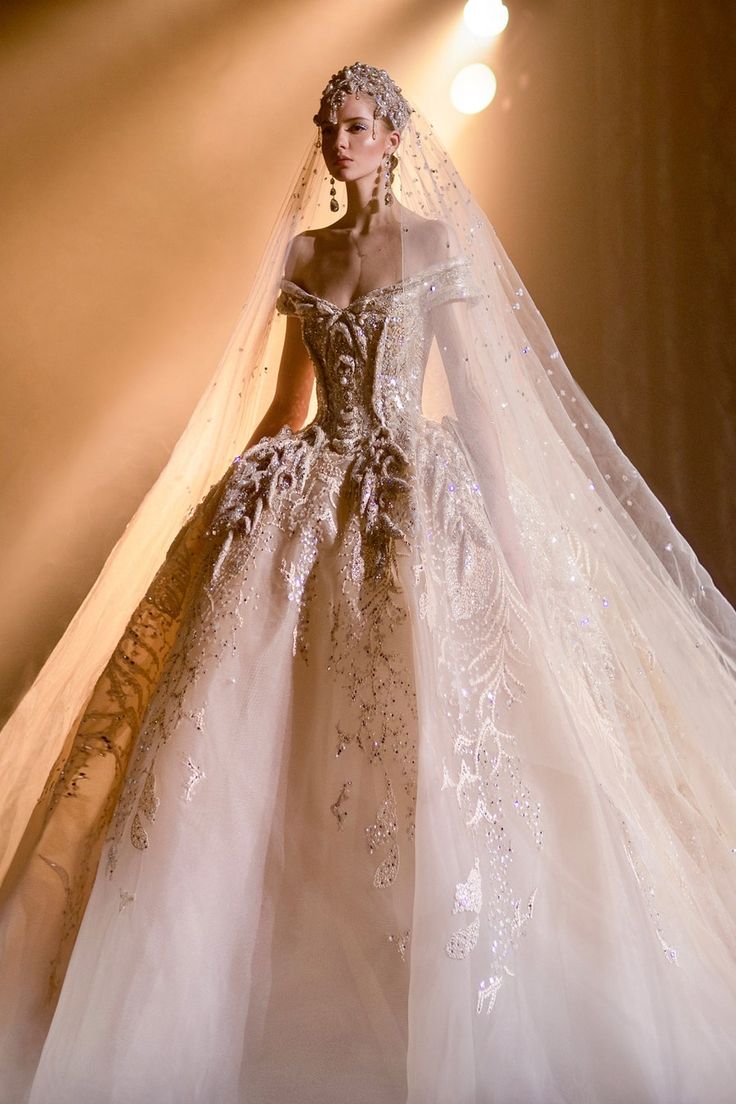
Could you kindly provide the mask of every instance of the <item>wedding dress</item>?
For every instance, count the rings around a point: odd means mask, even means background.
[[[727,1104],[736,1074],[734,614],[570,377],[511,266],[468,194],[453,214],[456,173],[428,127],[413,120],[402,138],[404,277],[340,306],[283,277],[284,215],[260,283],[268,316],[297,317],[316,372],[317,412],[301,431],[285,428],[234,457],[196,501],[75,713],[32,815],[20,816],[2,915],[4,1102],[40,1104],[307,1104],[349,1100],[355,1104]],[[418,226],[431,216],[443,218],[436,259],[419,263]],[[241,327],[215,381],[243,379]],[[310,190],[313,150],[298,177]],[[231,441],[222,407],[218,448]],[[303,215],[306,191],[291,196]]]

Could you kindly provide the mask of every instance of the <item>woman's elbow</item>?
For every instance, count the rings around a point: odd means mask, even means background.
[[[293,400],[287,403],[277,402],[272,403],[269,413],[273,422],[283,426],[288,424],[293,431],[297,431],[303,427],[307,419],[309,408],[309,401]]]

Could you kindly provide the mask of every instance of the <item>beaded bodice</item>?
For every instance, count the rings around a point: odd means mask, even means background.
[[[323,428],[334,451],[347,451],[383,426],[395,440],[407,442],[421,410],[423,378],[432,338],[431,307],[445,301],[470,297],[467,261],[459,256],[432,266],[397,283],[380,287],[358,297],[343,308],[284,277],[276,306],[279,312],[300,317],[303,339],[315,366],[318,410],[314,421]]]

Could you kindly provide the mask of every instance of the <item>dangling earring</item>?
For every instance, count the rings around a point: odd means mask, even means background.
[[[395,201],[392,193],[392,188],[394,177],[394,170],[398,164],[398,160],[394,154],[386,154],[385,187],[384,201],[386,205],[390,205]]]
[[[339,203],[336,197],[335,181],[334,177],[330,177],[330,194],[331,198],[330,203],[330,210],[333,212],[339,212]]]

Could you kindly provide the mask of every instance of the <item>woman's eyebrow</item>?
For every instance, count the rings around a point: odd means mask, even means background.
[[[360,116],[356,116],[358,117],[353,117],[343,120],[344,122],[361,121],[365,121],[367,122],[372,121],[370,117]],[[321,122],[320,126],[331,125],[335,125],[328,120]]]

